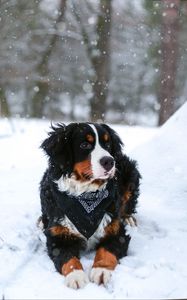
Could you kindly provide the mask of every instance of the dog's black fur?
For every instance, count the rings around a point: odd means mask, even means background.
[[[63,219],[64,215],[63,208],[63,195],[62,198],[62,210],[57,203],[57,193],[60,198],[61,192],[55,183],[62,175],[66,178],[71,177],[73,173],[79,185],[83,182],[90,182],[91,178],[91,174],[76,173],[75,168],[76,163],[81,163],[82,161],[89,160],[92,150],[88,149],[81,149],[81,147],[90,148],[87,141],[85,145],[85,136],[90,136],[90,126],[86,123],[72,123],[67,126],[63,124],[57,124],[49,134],[49,137],[42,143],[41,147],[47,155],[49,160],[49,165],[41,181],[40,190],[42,214],[42,220],[44,228],[44,232],[47,238],[47,247],[49,256],[53,261],[57,270],[62,274],[62,266],[74,257],[79,258],[81,249],[86,249],[87,243],[87,238],[82,235],[65,228],[62,226],[61,230],[53,231],[59,228],[60,224],[59,220]],[[110,177],[104,180],[96,180],[95,183],[99,186],[105,183],[111,182],[115,191],[115,198],[106,209],[105,212],[109,214],[111,218],[111,224],[116,219],[119,225],[116,230],[114,227],[101,237],[97,244],[95,245],[95,249],[104,248],[115,256],[117,260],[126,255],[130,239],[130,236],[126,234],[125,225],[125,219],[136,212],[137,199],[139,195],[139,188],[140,174],[137,168],[136,161],[132,160],[122,152],[123,143],[115,131],[105,124],[94,124],[100,139],[100,146],[107,151],[114,158],[116,171],[114,177]],[[102,140],[103,135],[107,141]]]

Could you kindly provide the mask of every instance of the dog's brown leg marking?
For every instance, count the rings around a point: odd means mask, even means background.
[[[59,225],[55,226],[54,226],[49,229],[51,234],[54,236],[62,235],[66,235],[70,234],[69,229],[67,227]]]
[[[123,198],[123,202],[126,203],[128,202],[132,195],[132,192],[128,190],[124,193]]]
[[[124,193],[121,200],[120,215],[120,216],[124,218],[125,216],[125,208],[128,201],[130,201],[131,196],[132,198],[132,193],[130,189],[129,190],[129,186]]]
[[[67,263],[66,263],[62,266],[61,271],[62,275],[66,276],[70,273],[75,270],[83,270],[82,264],[81,264],[79,259],[76,257],[71,258]]]
[[[114,219],[110,224],[106,226],[104,230],[105,230],[105,234],[108,235],[115,235],[119,232],[120,226],[120,221],[118,219]]]
[[[130,215],[126,214],[125,209],[127,202],[130,201],[130,200],[132,196],[132,190],[131,192],[132,186],[129,185],[127,190],[124,193],[122,197],[121,205],[120,210],[120,215],[125,221],[128,225],[133,226],[137,226],[137,223],[135,217]]]
[[[92,267],[95,268],[100,267],[105,268],[110,270],[114,270],[117,264],[117,259],[115,255],[108,251],[104,248],[99,248],[96,253],[95,260],[94,258],[94,263]]]

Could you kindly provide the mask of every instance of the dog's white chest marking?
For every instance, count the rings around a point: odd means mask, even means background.
[[[106,183],[105,183],[101,186],[98,189],[98,185],[91,182],[80,182],[77,180],[76,179],[74,175],[73,175],[70,177],[65,177],[62,175],[59,180],[56,180],[55,182],[58,186],[59,191],[63,192],[67,192],[69,194],[74,196],[78,196],[85,192],[95,192],[99,189],[100,190],[104,189],[106,185]]]
[[[102,220],[94,234],[88,239],[85,238],[77,229],[74,224],[70,221],[68,217],[66,216],[58,221],[60,225],[67,227],[70,231],[70,232],[78,235],[83,238],[86,242],[87,246],[87,250],[90,250],[94,248],[97,243],[98,243],[99,239],[103,237],[105,233],[105,227],[111,222],[111,218],[106,212]]]

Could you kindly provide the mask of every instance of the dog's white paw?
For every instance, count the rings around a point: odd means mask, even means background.
[[[75,289],[83,288],[89,281],[87,274],[82,270],[74,270],[65,277],[65,285],[68,287]]]
[[[112,271],[105,268],[98,267],[96,268],[92,268],[91,272],[90,273],[90,280],[95,283],[98,284],[98,285],[103,283],[106,287],[107,284],[110,280],[112,273]]]
[[[128,217],[126,217],[125,220],[126,224],[131,226],[132,227],[136,227],[137,225],[136,219],[134,217],[130,216]]]

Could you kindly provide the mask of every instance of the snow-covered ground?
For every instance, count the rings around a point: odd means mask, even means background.
[[[40,143],[46,136],[50,123],[45,121],[12,120],[10,124],[7,120],[0,120],[0,271],[0,298],[9,299],[58,299],[62,298],[79,299],[140,298],[145,299],[158,298],[187,298],[187,138],[187,103],[160,129],[151,128],[129,127],[119,125],[113,126],[122,138],[126,146],[124,151],[139,161],[139,168],[143,176],[137,217],[138,228],[128,228],[132,236],[128,256],[122,259],[113,274],[111,282],[107,288],[90,283],[82,290],[75,291],[63,286],[64,278],[56,272],[53,264],[47,255],[45,247],[45,238],[36,225],[37,218],[40,214],[40,205],[38,188],[41,177],[46,167],[46,159],[39,147]],[[89,253],[81,260],[87,273],[90,270],[94,253]]]

